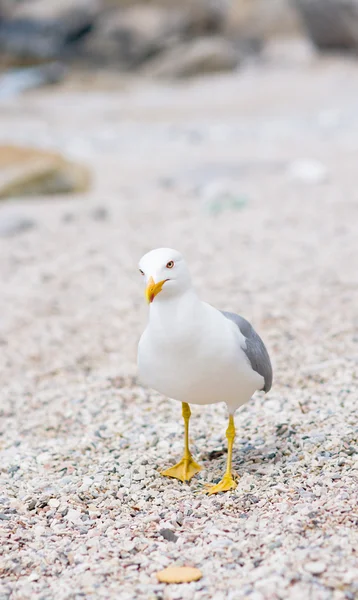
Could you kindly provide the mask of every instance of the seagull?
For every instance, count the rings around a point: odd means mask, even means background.
[[[255,391],[270,391],[272,383],[272,366],[264,343],[248,321],[236,314],[218,310],[209,304],[200,300],[192,284],[190,274],[184,258],[178,251],[167,248],[159,248],[146,253],[139,262],[139,270],[145,281],[145,296],[149,306],[149,321],[140,339],[138,347],[138,368],[140,380],[149,387],[170,398],[181,402],[185,433],[184,440],[184,455],[179,463],[160,474],[175,478],[183,482],[188,481],[202,469],[193,459],[189,446],[189,422],[191,414],[190,404],[203,405],[226,402],[229,418],[226,434],[228,445],[227,463],[225,474],[219,483],[208,487],[208,493],[213,494],[235,489],[237,485],[232,470],[232,454],[235,435],[234,412],[250,399]]]

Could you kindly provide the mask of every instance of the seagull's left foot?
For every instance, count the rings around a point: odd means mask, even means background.
[[[207,487],[207,493],[210,495],[232,490],[236,489],[237,485],[237,484],[232,475],[226,474],[225,474],[223,478],[218,484],[214,485],[208,484]]]
[[[201,470],[201,466],[196,463],[191,456],[189,457],[183,457],[181,461],[172,467],[160,473],[164,476],[175,478],[183,482],[192,480],[190,479]]]

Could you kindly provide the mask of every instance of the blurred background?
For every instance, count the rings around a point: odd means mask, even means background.
[[[267,331],[274,346],[282,341],[282,323],[292,312],[291,299],[307,324],[307,296],[301,297],[302,289],[314,284],[319,306],[322,281],[336,281],[351,263],[350,225],[356,218],[357,94],[358,2],[352,0],[153,0],[0,0],[0,226],[3,324],[9,370],[25,367],[45,373],[69,363],[81,369],[106,368],[127,373],[135,369],[136,343],[146,317],[136,270],[137,260],[150,248],[168,244],[182,250],[190,261],[201,290],[213,303],[246,313]]]

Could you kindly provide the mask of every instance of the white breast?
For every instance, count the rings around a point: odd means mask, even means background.
[[[200,306],[195,306],[195,310],[186,311],[186,320],[182,314],[181,323],[171,322],[151,320],[140,341],[138,351],[138,363],[140,379],[148,386],[173,399],[194,404],[209,404],[225,401],[231,412],[250,399],[254,391],[263,387],[263,378],[252,369],[244,351],[245,339],[236,326],[210,305],[200,302]]]

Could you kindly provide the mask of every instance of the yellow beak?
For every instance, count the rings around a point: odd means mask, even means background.
[[[152,277],[150,277],[145,292],[145,296],[148,303],[152,303],[154,299],[157,294],[161,291],[164,284],[167,280],[163,280],[157,283],[155,283]]]

